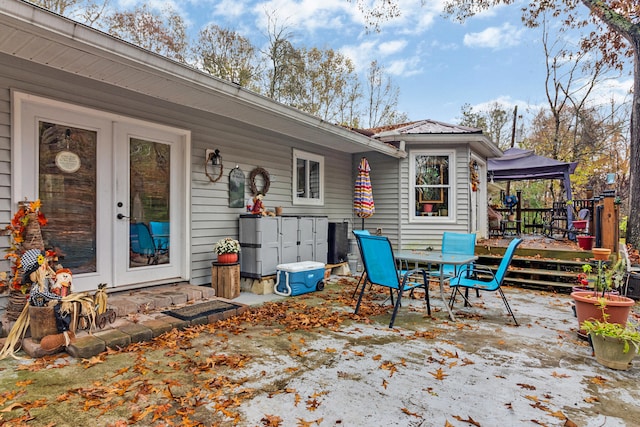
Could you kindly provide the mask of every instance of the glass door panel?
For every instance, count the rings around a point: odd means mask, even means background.
[[[62,125],[39,120],[39,195],[48,223],[42,230],[45,246],[56,251],[64,267],[71,269],[74,274],[92,273],[97,271],[96,227],[97,221],[97,203],[96,199],[97,189],[97,131]]]
[[[169,144],[131,138],[129,153],[130,180],[129,185],[130,205],[130,254],[129,267],[133,268],[150,265],[166,264],[170,262],[170,235],[171,153]]]

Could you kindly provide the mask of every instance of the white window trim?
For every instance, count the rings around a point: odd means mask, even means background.
[[[457,197],[456,179],[458,166],[456,156],[454,150],[411,150],[409,154],[409,175],[408,179],[409,197],[409,221],[413,223],[455,223],[457,214],[455,201]],[[433,216],[416,216],[415,179],[415,163],[416,157],[421,155],[436,156],[449,156],[449,208],[447,217]]]
[[[325,178],[324,167],[324,156],[319,155],[295,149],[293,149],[292,172],[292,201],[293,205],[322,206],[324,205],[324,182]],[[308,198],[299,198],[297,195],[297,191],[298,173],[297,164],[298,158],[307,161],[316,161],[319,165],[319,175],[320,173],[319,187],[320,197],[316,199]]]

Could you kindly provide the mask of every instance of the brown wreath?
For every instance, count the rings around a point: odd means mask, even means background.
[[[270,185],[270,176],[267,170],[261,167],[257,167],[252,170],[249,176],[250,182],[250,190],[253,196],[255,196],[259,193],[266,195],[269,189]],[[259,192],[256,186],[255,179],[257,175],[262,175],[264,182],[264,186]]]

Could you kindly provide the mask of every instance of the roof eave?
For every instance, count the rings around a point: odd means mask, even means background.
[[[382,137],[378,133],[378,139],[383,142],[389,143],[403,141],[407,144],[430,144],[447,145],[470,144],[474,151],[488,158],[497,157],[502,157],[502,152],[495,143],[492,142],[488,137],[483,134],[475,133],[461,133],[449,134],[439,133],[437,134],[405,134],[387,135]]]
[[[84,54],[107,59],[123,69],[127,68],[166,85],[172,85],[179,90],[170,91],[162,90],[162,84],[141,86],[135,82],[125,85],[109,76],[100,76],[99,81],[166,101],[240,121],[320,146],[347,153],[357,153],[373,151],[397,158],[405,158],[406,152],[366,136],[333,124],[245,89],[164,57],[28,3],[17,0],[0,2],[0,23],[56,44],[62,48],[75,50]],[[81,68],[73,70],[54,66],[35,56],[26,55],[20,56],[9,46],[0,43],[0,51],[33,62],[91,79],[98,80]]]

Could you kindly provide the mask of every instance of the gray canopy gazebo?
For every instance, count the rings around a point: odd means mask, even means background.
[[[570,178],[570,174],[574,173],[577,166],[577,162],[563,162],[550,158],[534,154],[533,150],[529,150],[517,148],[510,148],[504,152],[502,157],[488,159],[487,170],[489,180],[498,181],[519,181],[526,180],[559,179],[563,180],[566,193],[566,199],[571,201],[572,197]],[[570,228],[573,221],[572,209],[567,205],[567,211],[568,227]]]

